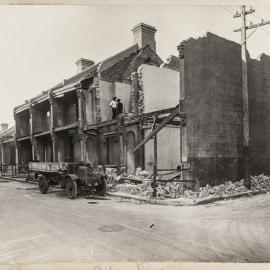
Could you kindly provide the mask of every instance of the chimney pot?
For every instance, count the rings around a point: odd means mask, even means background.
[[[139,48],[142,48],[146,46],[147,45],[149,45],[154,52],[156,52],[156,47],[155,34],[157,30],[152,26],[142,23],[140,23],[135,26],[134,26],[132,30],[133,34],[133,38],[134,44],[138,44]]]

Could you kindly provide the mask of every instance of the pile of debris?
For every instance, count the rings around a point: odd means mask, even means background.
[[[244,181],[242,178],[242,180],[234,182],[229,181],[217,186],[210,187],[212,186],[206,185],[205,187],[201,187],[197,188],[198,189],[194,191],[192,190],[185,190],[184,193],[184,197],[187,198],[193,199],[200,198],[204,198],[218,196],[223,196],[241,193],[241,192],[245,192],[250,191],[244,185]],[[252,176],[251,179],[251,191],[259,191],[265,189],[270,189],[270,177],[263,174],[262,174],[258,176]]]
[[[149,172],[145,170],[143,170],[139,167],[138,167],[135,172],[135,175],[128,175],[127,178],[131,178],[131,179],[133,178],[140,179],[144,180],[142,179],[152,179],[152,173]]]
[[[153,193],[153,190],[151,186],[151,181],[147,181],[142,184],[126,184],[128,183],[122,184],[117,184],[115,188],[117,192],[121,192],[142,197],[151,197]]]
[[[164,187],[164,194],[161,194],[161,196],[164,195],[162,196],[175,199],[178,198],[183,197],[184,193],[184,187],[182,183],[174,182],[170,182],[172,183],[167,183]]]
[[[195,190],[185,190],[184,193],[184,197],[189,199],[204,198],[229,195],[244,192],[249,190],[243,185],[243,180],[239,180],[241,181],[234,182],[234,183],[230,181],[226,182],[223,184],[215,186],[210,187],[212,186],[207,185],[204,187],[200,187]]]
[[[142,170],[139,166],[136,170],[134,175],[130,175],[124,174],[121,175],[116,178],[117,183],[114,188],[115,188],[115,191],[120,192],[128,193],[128,194],[140,196],[144,197],[144,196],[148,197],[152,195],[153,191],[152,186],[151,188],[152,178],[152,174],[145,170]],[[139,182],[143,182],[140,184],[133,181],[135,180],[143,180]]]
[[[99,166],[93,168],[93,173],[98,174],[103,174],[104,173],[104,169],[103,166],[99,165]]]
[[[237,194],[243,192],[249,191],[244,185],[244,180],[242,180],[235,182],[228,181],[223,184],[215,186],[211,186],[207,185],[204,187],[197,187],[193,190],[184,188],[183,183],[177,182],[158,183],[157,190],[157,197],[162,198],[170,198],[174,199],[179,198],[195,199],[202,198],[206,198],[218,196],[224,196],[228,195]],[[115,191],[135,195],[142,197],[151,197],[153,193],[152,182],[151,175],[146,171],[142,171],[139,167],[134,175],[134,179],[139,177],[143,180],[142,184],[128,183],[122,183],[115,185]],[[255,176],[251,177],[251,191],[257,191],[265,189],[270,189],[270,177],[263,175]]]
[[[118,180],[117,173],[117,169],[115,168],[105,168],[105,173],[107,177],[107,185],[109,189],[113,189],[117,183],[117,178]]]
[[[266,176],[263,174],[261,174],[261,175],[253,177],[251,177],[251,189],[255,191],[257,190],[268,189],[270,188],[270,176]]]
[[[142,197],[152,197],[153,191],[152,185],[152,181],[145,181],[141,184],[129,183],[121,184],[115,185],[115,189],[117,192],[121,192]],[[157,187],[156,191],[158,199],[159,198],[178,198],[183,197],[184,191],[183,184],[174,182],[170,183],[164,184],[158,184]]]

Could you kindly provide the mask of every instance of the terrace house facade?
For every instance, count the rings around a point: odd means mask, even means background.
[[[179,101],[179,72],[164,63],[156,53],[155,28],[145,24],[141,23],[132,28],[134,45],[100,62],[96,63],[87,59],[80,59],[76,62],[77,68],[77,74],[59,84],[18,106],[14,108],[16,159],[16,164],[26,164],[32,160],[48,162],[77,161],[89,162],[93,167],[100,165],[117,167],[119,173],[123,168],[130,173],[134,172],[136,167],[140,166],[151,170],[153,162],[153,143],[148,143],[133,155],[133,149],[151,130],[151,125],[144,122],[139,121],[140,115],[163,109],[175,108]],[[159,166],[164,167],[176,167],[179,162],[179,126],[168,125],[159,135]],[[124,113],[115,120],[112,120],[112,113],[109,104],[114,96],[122,100]],[[169,140],[173,140],[176,144],[169,146],[165,143]],[[166,159],[162,158],[166,154]]]

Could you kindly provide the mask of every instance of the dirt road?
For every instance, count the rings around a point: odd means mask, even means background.
[[[59,190],[50,191],[47,195],[40,195],[38,188],[34,185],[15,182],[4,182],[0,180],[0,264],[17,263],[61,263],[106,262],[110,261],[123,262],[143,261],[206,262],[270,262],[270,194],[221,202],[208,205],[179,207],[139,204],[113,199],[100,200],[81,197],[75,200],[68,199],[63,191]]]

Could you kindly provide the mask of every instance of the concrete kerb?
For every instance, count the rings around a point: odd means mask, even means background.
[[[197,200],[195,204],[198,205],[202,204],[206,204],[211,203],[217,201],[230,199],[234,199],[242,197],[247,197],[261,194],[265,194],[270,193],[270,189],[262,189],[264,190],[255,191],[251,191],[243,192],[235,194],[228,195],[222,196],[218,196],[210,198]]]
[[[145,198],[133,195],[125,194],[126,193],[111,192],[107,192],[107,195],[113,197],[125,199],[130,201],[134,200],[135,201],[139,201],[144,203],[160,205],[175,206],[192,206],[212,203],[218,201],[238,198],[270,193],[270,189],[262,189],[264,190],[254,191],[248,191],[235,194],[228,195],[222,196],[216,196],[208,198],[202,199],[186,199],[180,198],[182,199],[163,199]],[[32,180],[28,180],[25,178],[16,178],[5,176],[0,176],[0,178],[7,180],[20,182],[32,184],[38,184],[37,182]]]
[[[201,199],[168,199],[162,200],[158,199],[146,198],[138,197],[138,196],[119,193],[113,192],[107,192],[108,195],[111,196],[120,198],[130,200],[140,201],[145,203],[161,205],[176,206],[192,206],[206,204],[212,203],[216,201],[226,200],[230,199],[234,199],[242,197],[247,197],[261,194],[265,194],[270,193],[270,189],[263,189],[265,190],[254,191],[250,191],[234,194],[222,196],[217,196],[209,198]]]
[[[133,195],[126,194],[122,193],[111,192],[107,192],[108,195],[114,197],[125,199],[132,201],[132,200],[139,201],[144,203],[160,205],[177,206],[187,206],[194,205],[194,201],[193,200],[181,199],[173,199],[163,200],[151,198],[145,198]]]

